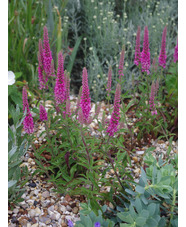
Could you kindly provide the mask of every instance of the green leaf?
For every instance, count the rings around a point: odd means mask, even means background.
[[[146,222],[146,218],[144,217],[137,217],[136,221],[135,221],[137,225],[141,226],[145,226],[144,225]],[[152,226],[153,226],[153,225],[152,224]]]
[[[16,80],[20,78],[22,76],[22,72],[16,72],[15,75]]]
[[[144,194],[145,190],[144,188],[138,185],[136,187],[136,191],[141,194]]]
[[[138,198],[136,198],[135,202],[135,206],[138,213],[140,213],[142,209],[142,207],[141,200]]]
[[[9,181],[8,182],[8,188],[9,188],[16,184],[18,182],[15,180],[11,180]]]
[[[78,38],[75,45],[71,55],[71,59],[67,67],[67,73],[68,71],[71,75],[71,73],[74,63],[75,59],[79,46],[81,42],[82,36]]]

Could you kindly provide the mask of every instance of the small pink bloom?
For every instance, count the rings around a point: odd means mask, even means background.
[[[166,57],[167,59],[166,52],[166,36],[167,30],[166,25],[163,31],[162,38],[161,49],[159,59],[159,66],[163,67],[164,69],[166,66]]]
[[[23,123],[24,129],[26,133],[31,134],[34,132],[34,124],[31,112],[30,111],[28,102],[27,97],[27,92],[25,87],[23,87],[22,93],[23,107],[23,111],[27,110],[26,111],[26,117],[24,118]]]
[[[141,54],[141,62],[142,72],[146,72],[148,76],[150,74],[150,70],[149,72],[150,66],[150,57],[149,42],[149,35],[148,28],[146,25],[144,32],[143,50]]]
[[[121,88],[120,84],[117,84],[115,95],[114,104],[114,109],[112,113],[109,125],[107,129],[107,134],[108,132],[109,136],[113,136],[115,132],[119,131],[118,130],[119,121],[120,117],[120,111],[119,113],[120,106],[120,102]]]
[[[91,100],[89,96],[89,91],[88,80],[88,76],[86,68],[83,69],[82,82],[82,92],[80,105],[82,110],[84,123],[88,123],[89,116],[91,108]]]
[[[43,105],[40,105],[39,110],[40,108],[40,120],[43,121],[47,121],[48,120],[47,113]]]

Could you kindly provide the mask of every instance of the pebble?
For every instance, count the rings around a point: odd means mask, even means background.
[[[37,223],[32,225],[30,226],[32,227],[39,227],[39,224]]]
[[[36,183],[32,182],[34,183],[29,183],[28,186],[30,187],[34,187],[32,188],[36,187]]]
[[[31,218],[35,216],[35,211],[36,210],[32,209],[27,213],[29,214]]]
[[[39,216],[41,214],[41,210],[37,207],[35,210],[35,216]]]
[[[144,151],[136,151],[136,154],[139,155],[143,155],[144,153]]]
[[[52,202],[49,200],[45,200],[41,202],[42,207],[45,207],[43,208],[48,207],[48,205]]]
[[[42,193],[42,197],[46,198],[50,196],[50,193],[47,191],[46,191]]]
[[[66,210],[70,212],[71,210],[72,212],[72,209],[68,204],[66,207]]]
[[[138,158],[136,156],[131,158],[133,159],[131,160],[135,160],[134,161],[136,164],[138,162]]]
[[[79,209],[76,207],[75,206],[72,210],[73,213],[76,214],[77,214]]]
[[[16,207],[13,211],[14,214],[17,214],[19,211]]]
[[[60,206],[60,210],[64,213],[66,211],[66,207],[62,205]]]

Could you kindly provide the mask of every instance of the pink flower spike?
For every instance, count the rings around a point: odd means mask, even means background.
[[[43,53],[44,55],[42,44],[41,38],[39,41],[39,45],[38,60],[38,73],[39,85],[39,89],[41,90],[47,88],[46,84],[47,80],[46,82],[46,77],[44,71],[44,58]]]
[[[149,42],[149,35],[148,28],[146,25],[144,32],[143,50],[141,54],[141,62],[142,72],[146,72],[148,76],[150,74],[150,70],[149,72],[150,66],[150,57]]]
[[[48,120],[47,113],[43,105],[41,105],[39,106],[40,114],[40,120],[43,121],[47,121]]]
[[[161,49],[159,59],[159,66],[163,67],[164,69],[166,66],[166,57],[167,59],[166,52],[166,38],[167,28],[166,25],[163,31],[162,38]]]
[[[82,92],[80,104],[82,111],[83,115],[83,119],[84,123],[88,123],[89,116],[91,108],[91,100],[89,96],[89,91],[88,80],[88,76],[86,68],[83,69],[82,82]]]
[[[176,63],[178,60],[178,38],[177,40],[177,45],[175,46],[174,57],[174,62]]]
[[[23,123],[24,129],[27,134],[32,134],[34,131],[34,124],[31,112],[30,111],[27,98],[27,92],[25,87],[23,87],[22,93],[23,107],[23,111],[27,110],[26,111],[26,117],[24,118]]]
[[[121,85],[119,84],[117,84],[115,95],[114,104],[114,109],[112,113],[109,125],[107,129],[107,134],[108,132],[109,136],[113,136],[115,132],[119,131],[118,130],[119,121],[120,117],[120,111],[119,113],[120,105],[120,101],[121,89]]]
[[[138,27],[136,39],[136,43],[135,54],[134,64],[138,66],[140,64],[141,60],[140,45],[140,34],[141,30],[139,25]]]
[[[109,96],[111,91],[111,87],[112,77],[112,68],[113,67],[109,66],[108,76],[107,89],[106,89],[108,93],[106,94]]]
[[[118,75],[119,73],[119,78],[121,81],[121,76],[124,76],[123,70],[124,66],[124,59],[125,51],[125,47],[123,44],[122,49],[122,50],[120,54],[120,59],[119,68]]]
[[[43,40],[44,50],[44,68],[46,75],[46,77],[49,77],[51,74],[51,70],[52,54],[50,48],[48,34],[48,30],[46,26],[44,28],[44,36]]]
[[[58,66],[56,82],[54,90],[56,104],[58,107],[58,105],[63,103],[65,99],[66,88],[65,88],[64,71],[64,62],[62,52],[60,51],[58,55]]]

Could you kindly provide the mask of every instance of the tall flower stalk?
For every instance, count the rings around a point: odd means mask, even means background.
[[[177,41],[177,45],[175,46],[174,57],[174,62],[176,63],[178,60],[178,39]]]
[[[57,106],[57,111],[59,111],[58,105],[63,104],[65,100],[66,88],[64,74],[64,61],[63,56],[61,50],[58,55],[58,66],[56,82],[54,90],[56,104]]]
[[[158,84],[153,82],[151,86],[151,91],[150,102],[149,100],[151,113],[153,115],[157,115],[157,111],[155,105],[154,98],[155,100],[155,95],[157,92],[158,87],[159,85]]]
[[[91,100],[89,96],[90,92],[89,91],[88,80],[88,76],[86,68],[83,69],[82,82],[82,92],[80,104],[82,110],[83,118],[84,123],[88,123],[91,107]]]
[[[46,26],[44,28],[43,42],[44,50],[44,69],[46,74],[46,78],[47,77],[51,76],[51,69],[52,57],[52,53],[50,49],[48,34],[48,30]]]
[[[139,25],[138,27],[137,33],[136,40],[135,55],[134,64],[138,66],[140,64],[141,60],[140,44],[140,34],[141,30]]]
[[[164,69],[166,66],[166,57],[167,59],[166,52],[166,38],[167,28],[166,25],[163,31],[162,38],[161,49],[159,59],[159,66],[163,67]]]
[[[121,77],[124,76],[123,70],[124,66],[124,59],[125,51],[125,47],[123,44],[122,49],[122,50],[120,54],[119,71],[118,69],[119,79],[121,82]]]
[[[114,134],[114,133],[118,131],[118,128],[120,116],[119,108],[120,110],[120,101],[121,89],[121,85],[119,84],[117,84],[115,95],[114,103],[114,107],[111,117],[109,125],[107,129],[107,132],[111,138]]]
[[[26,116],[23,121],[23,123],[24,129],[27,134],[32,134],[34,131],[34,124],[31,112],[30,112],[27,96],[27,92],[25,87],[23,87],[22,93],[23,107],[23,111],[27,110],[26,111]]]
[[[149,35],[148,28],[146,25],[144,32],[143,50],[141,54],[141,64],[142,72],[146,72],[148,76],[150,74],[150,70],[149,72],[150,66],[150,57],[149,42]]]
[[[38,60],[38,73],[39,85],[39,89],[41,90],[47,88],[46,81],[47,83],[47,79],[45,75],[44,68],[44,53],[41,38],[39,41],[39,45]]]

